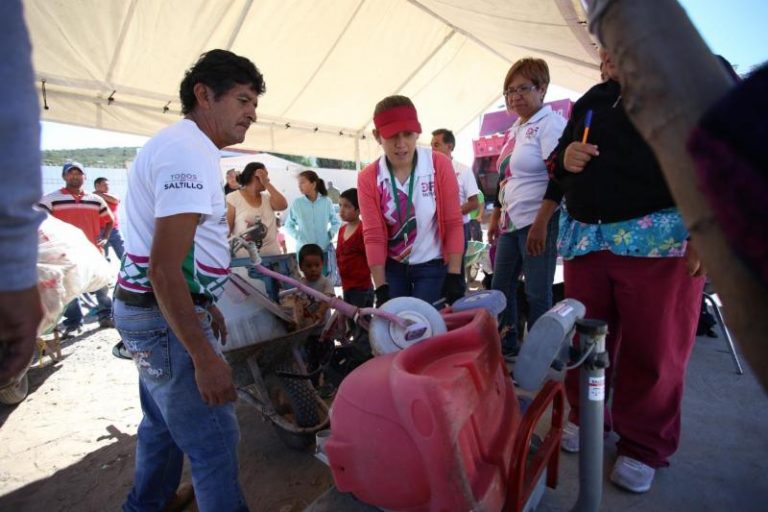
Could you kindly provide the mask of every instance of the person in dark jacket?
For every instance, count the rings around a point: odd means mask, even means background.
[[[550,175],[564,193],[565,206],[561,215],[558,248],[564,260],[565,296],[581,301],[586,306],[587,316],[608,321],[607,348],[611,359],[605,382],[613,384],[612,399],[605,416],[605,428],[619,433],[618,457],[610,478],[618,486],[637,493],[649,491],[657,468],[666,466],[679,444],[683,386],[686,367],[692,350],[704,282],[699,261],[652,150],[631,123],[624,108],[617,70],[608,55],[601,49],[601,60],[608,80],[591,88],[574,106],[572,115],[548,164]],[[579,415],[578,372],[570,371],[565,383],[571,411],[560,446],[567,452],[579,451],[578,423]],[[591,126],[584,126],[589,113]]]

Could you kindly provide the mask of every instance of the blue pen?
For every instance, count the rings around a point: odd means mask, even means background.
[[[592,120],[593,112],[591,109],[587,111],[585,119],[585,125],[582,139],[582,143],[586,143],[587,141],[588,136]]]

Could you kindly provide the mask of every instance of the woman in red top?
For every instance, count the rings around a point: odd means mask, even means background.
[[[363,227],[360,217],[357,189],[351,188],[340,194],[339,207],[339,215],[345,223],[340,229],[338,236],[336,252],[337,263],[342,283],[344,301],[359,307],[373,307],[373,290],[370,271],[366,255],[363,234]],[[371,348],[368,339],[367,332],[359,327],[352,319],[347,322],[349,332],[355,341],[356,350],[347,351],[345,355],[352,364],[350,370],[372,356]]]
[[[339,213],[342,220],[346,222],[339,231],[336,252],[338,268],[341,276],[344,301],[359,307],[371,307],[373,303],[373,291],[370,271],[366,257],[363,235],[363,227],[361,222],[357,192],[357,188],[351,188],[341,193],[339,204],[340,208]]]

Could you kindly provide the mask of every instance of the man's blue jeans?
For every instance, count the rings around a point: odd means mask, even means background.
[[[502,339],[502,349],[506,352],[514,351],[518,344],[518,318],[517,287],[521,272],[525,279],[525,291],[529,306],[527,323],[529,327],[552,306],[552,286],[554,279],[557,253],[556,244],[558,233],[559,212],[555,212],[548,223],[545,251],[540,256],[529,256],[526,251],[526,243],[530,226],[513,232],[503,234],[498,238],[492,285],[492,289],[503,291],[507,301],[507,307],[500,317],[500,328],[508,327],[507,335]]]
[[[239,430],[233,403],[211,407],[203,402],[195,380],[195,369],[188,353],[171,329],[158,307],[141,308],[127,305],[119,299],[114,304],[114,319],[125,346],[132,354],[139,372],[139,389],[143,418],[138,428],[135,473],[133,487],[123,507],[124,512],[150,511],[161,510],[172,497],[180,482],[184,454],[189,458],[197,505],[202,512],[219,511],[248,511],[238,480],[237,446],[239,441]],[[221,349],[214,335],[206,311],[198,307],[197,311],[207,337],[219,354]]]
[[[67,328],[75,328],[83,325],[83,315],[81,307],[80,298],[76,296],[67,306],[64,312],[64,316],[63,325]],[[112,314],[112,300],[109,294],[109,288],[105,286],[93,293],[96,297],[98,306],[98,317],[99,321],[111,318]]]
[[[124,242],[121,234],[118,228],[113,228],[110,233],[110,235],[104,247],[104,253],[105,257],[109,260],[108,254],[110,247],[120,261],[122,259],[124,252]]]
[[[470,240],[474,241],[478,241],[482,242],[483,238],[482,227],[480,221],[476,219],[471,219],[469,222]]]
[[[436,259],[421,264],[407,265],[388,258],[385,267],[386,280],[389,286],[390,298],[405,296],[410,296],[418,298],[432,304],[442,298],[442,289],[447,271],[447,267],[442,259]]]
[[[470,225],[468,221],[467,223],[463,224],[464,241],[460,274],[462,278],[462,282],[464,286],[464,294],[467,290],[466,277],[466,271],[465,267],[467,248],[468,250],[468,243],[470,240]]]

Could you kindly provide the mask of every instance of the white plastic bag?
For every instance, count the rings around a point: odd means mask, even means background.
[[[113,277],[113,272],[103,255],[87,238],[79,228],[48,215],[38,229],[39,250],[37,267],[38,273],[38,285],[44,310],[44,316],[38,329],[38,334],[49,332],[55,327],[65,307],[76,297],[86,292],[92,292],[109,285]]]

